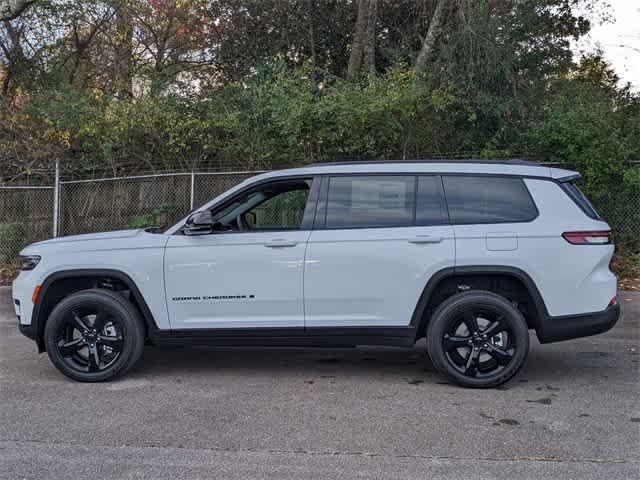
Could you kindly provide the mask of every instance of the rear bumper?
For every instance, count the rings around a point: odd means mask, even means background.
[[[537,336],[541,343],[547,343],[594,335],[608,331],[615,325],[619,318],[620,314],[620,307],[617,303],[609,306],[603,311],[584,314],[552,317],[546,317],[541,319],[536,329]]]

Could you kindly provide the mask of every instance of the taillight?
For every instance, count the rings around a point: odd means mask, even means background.
[[[611,244],[610,231],[583,231],[579,232],[566,232],[561,235],[568,242],[575,245],[596,245]]]

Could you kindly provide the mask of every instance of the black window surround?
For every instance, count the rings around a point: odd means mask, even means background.
[[[267,179],[249,185],[221,203],[210,208],[213,213],[224,208],[235,201],[243,195],[259,186],[271,183],[295,180],[306,180],[311,181],[311,186],[301,225],[296,229],[284,229],[245,231],[229,231],[225,233],[241,234],[245,233],[317,230],[344,230],[370,228],[400,228],[426,226],[485,224],[523,223],[531,223],[538,218],[539,212],[534,200],[524,181],[525,178],[548,181],[562,185],[562,183],[552,178],[540,176],[500,174],[488,173],[435,172],[423,172],[409,171],[405,172],[361,172],[339,173],[325,173],[313,175],[292,175]],[[403,177],[409,176],[414,177],[415,184],[414,195],[414,211],[412,223],[403,227],[393,226],[342,226],[334,228],[328,228],[325,224],[329,183],[331,177],[343,177],[373,177],[377,176],[392,177],[396,176]],[[454,177],[468,177],[514,178],[520,180],[535,210],[535,216],[527,220],[517,221],[499,221],[464,223],[455,223],[451,221],[449,209],[442,178],[443,176]],[[420,178],[423,177],[437,178],[439,182],[442,207],[442,220],[438,222],[416,221],[416,205],[419,200],[415,196],[418,191]],[[181,234],[180,229],[175,234]]]
[[[244,196],[251,191],[266,186],[279,183],[285,183],[295,181],[306,181],[310,182],[310,187],[301,224],[296,228],[264,228],[253,230],[225,230],[209,233],[205,235],[235,234],[241,234],[271,232],[303,231],[312,229],[313,225],[318,196],[321,180],[320,176],[298,175],[293,175],[267,179],[248,185],[220,203],[209,208],[213,215],[223,210]],[[177,234],[182,234],[182,228],[174,233]]]

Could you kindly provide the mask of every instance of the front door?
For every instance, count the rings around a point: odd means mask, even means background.
[[[167,243],[165,258],[165,279],[168,310],[172,329],[241,328],[264,328],[304,327],[303,293],[302,289],[304,258],[314,208],[307,206],[312,180],[297,178],[264,183],[239,193],[221,205],[212,207],[214,222],[213,233],[191,236],[180,233],[174,234]]]

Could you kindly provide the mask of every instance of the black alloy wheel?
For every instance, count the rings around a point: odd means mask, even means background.
[[[62,373],[75,380],[88,382],[105,381],[123,373],[131,367],[141,355],[144,344],[144,328],[137,309],[124,297],[112,291],[99,289],[92,289],[74,293],[65,298],[54,308],[45,325],[45,343],[50,360]]]
[[[480,388],[496,386],[507,381],[522,367],[528,353],[529,343],[527,324],[520,311],[506,299],[491,292],[473,291],[454,295],[441,304],[432,317],[427,334],[428,351],[436,369],[461,385]]]
[[[92,307],[84,306],[69,310],[64,318],[65,322],[61,325],[56,342],[56,347],[65,364],[70,368],[82,372],[93,373],[107,369],[116,362],[122,352],[123,346],[123,329],[119,320],[98,304]]]
[[[474,378],[492,375],[507,367],[512,360],[517,346],[513,339],[514,335],[501,313],[485,308],[475,308],[471,307],[452,319],[448,331],[443,334],[442,338],[443,348],[450,363],[459,371],[466,376]]]

